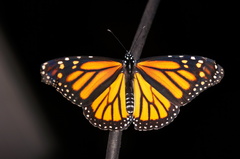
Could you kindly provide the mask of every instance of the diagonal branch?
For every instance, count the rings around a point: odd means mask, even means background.
[[[160,0],[149,0],[149,2],[148,2],[143,15],[141,19],[141,21],[139,25],[136,33],[130,50],[131,50],[131,54],[132,54],[135,60],[137,60],[139,59],[142,52],[142,50],[145,44],[146,39],[155,15],[159,4]]]
[[[135,60],[139,59],[143,48],[149,31],[153,20],[157,10],[158,5],[160,1],[161,0],[149,0],[146,7],[140,23],[139,25],[136,33],[130,50]],[[107,149],[106,154],[106,159],[118,159],[121,142],[122,131],[110,131],[109,134]]]

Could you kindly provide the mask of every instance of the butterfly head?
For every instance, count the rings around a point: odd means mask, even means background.
[[[125,59],[128,60],[133,60],[134,59],[132,54],[128,51],[127,52],[125,55]]]

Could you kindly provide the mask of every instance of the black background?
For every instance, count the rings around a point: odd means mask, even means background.
[[[52,133],[55,138],[56,146],[51,158],[72,158],[69,156],[76,156],[73,158],[104,158],[108,139],[108,131],[102,131],[92,126],[84,117],[80,108],[72,104],[64,98],[51,87],[41,83],[39,70],[42,63],[58,57],[81,55],[92,55],[112,57],[122,59],[126,52],[106,30],[111,28],[127,49],[130,47],[146,4],[147,0],[97,1],[90,0],[86,1],[30,0],[24,0],[15,2],[2,2],[0,16],[2,30],[4,31],[5,37],[15,54],[14,55],[20,64],[26,78],[40,105],[40,110]],[[206,91],[181,110],[175,121],[168,126],[158,131],[140,132],[134,130],[132,126],[127,130],[123,132],[120,158],[174,158],[178,157],[200,159],[209,157],[220,158],[234,158],[236,152],[235,143],[237,126],[234,122],[236,117],[233,113],[238,106],[233,102],[235,90],[228,84],[233,84],[234,66],[233,52],[229,51],[228,41],[229,27],[228,29],[229,20],[226,13],[226,6],[220,2],[216,3],[211,0],[162,0],[150,31],[141,57],[158,56],[172,54],[179,54],[200,55],[216,60],[225,70],[225,76],[221,83]]]

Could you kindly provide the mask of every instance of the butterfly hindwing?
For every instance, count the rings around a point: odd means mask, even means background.
[[[109,87],[108,87],[95,99],[91,105],[91,107],[87,107],[87,106],[83,107],[85,116],[93,125],[105,130],[123,130],[127,128],[130,125],[131,121],[131,117],[128,113],[126,107],[126,86],[125,75],[122,71]]]
[[[133,87],[134,89],[134,105],[133,118],[133,122],[135,129],[140,130],[146,130],[159,129],[170,123],[177,115],[179,111],[179,107],[175,105],[174,105],[162,94],[158,91],[145,80],[140,73],[136,72],[134,75]]]
[[[114,60],[109,58],[100,57],[84,56],[78,56],[74,57],[69,57],[61,58],[49,61],[43,64],[41,72],[42,76],[42,81],[47,84],[54,86],[63,96],[75,104],[80,106],[83,108],[83,112],[87,119],[95,126],[101,128],[99,129],[114,130],[125,129],[129,124],[129,116],[126,110],[125,73],[124,75],[125,69],[121,61]]]
[[[179,112],[179,107],[186,104],[196,97],[200,93],[205,90],[209,87],[220,82],[223,76],[223,70],[221,66],[216,64],[213,60],[204,57],[198,56],[180,56],[174,55],[176,56],[169,56],[153,57],[139,60],[136,64],[134,72],[134,83],[135,105],[135,110],[133,114],[134,119],[135,129],[141,130],[145,130],[158,129],[170,123],[176,116]]]

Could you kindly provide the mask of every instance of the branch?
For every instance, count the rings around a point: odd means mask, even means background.
[[[113,131],[110,131],[109,133],[108,142],[106,154],[106,159],[118,159],[120,147],[121,145],[121,141],[122,131],[118,131],[117,130]]]
[[[131,54],[132,54],[135,60],[137,60],[139,59],[142,52],[143,47],[144,47],[147,36],[151,26],[153,20],[157,10],[158,5],[160,1],[161,0],[149,0],[149,1],[146,7],[140,23],[139,25],[136,33],[130,50],[131,50]]]
[[[157,10],[158,5],[160,1],[161,0],[149,0],[146,7],[140,23],[139,25],[133,41],[132,44],[131,49],[130,49],[133,56],[135,60],[139,59],[143,48],[149,31],[156,12]],[[121,142],[122,131],[110,131],[109,134],[107,149],[106,154],[106,159],[118,159]]]

